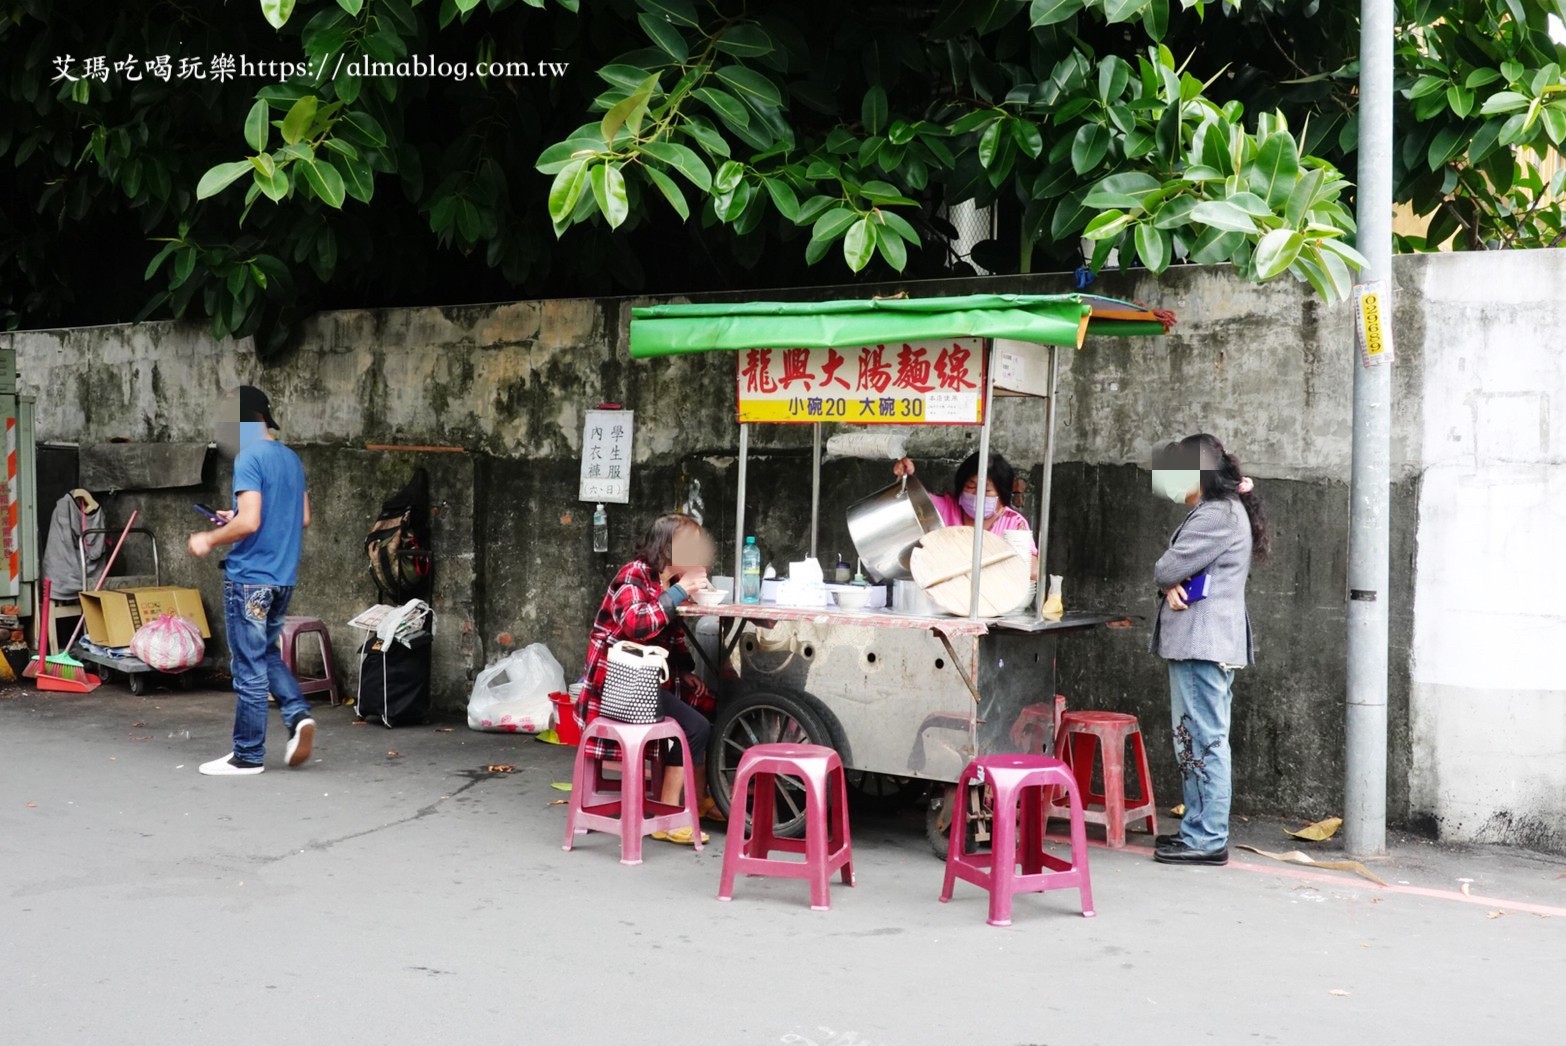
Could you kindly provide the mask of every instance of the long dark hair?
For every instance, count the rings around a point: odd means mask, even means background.
[[[1255,491],[1240,492],[1239,485],[1244,476],[1239,460],[1227,450],[1217,438],[1206,432],[1186,437],[1180,443],[1180,447],[1198,452],[1199,458],[1201,495],[1204,499],[1233,498],[1240,501],[1248,516],[1253,540],[1252,558],[1259,563],[1265,562],[1271,553],[1271,535],[1263,501]]]
[[[676,535],[688,527],[703,529],[701,523],[691,516],[678,513],[670,513],[658,517],[652,522],[633,554],[633,558],[647,564],[654,574],[660,574],[671,565],[673,552],[672,546]]]
[[[1012,507],[1016,479],[1014,469],[1004,457],[996,453],[991,453],[989,457],[988,470],[988,480],[993,482],[997,490],[998,504],[1003,507]],[[978,454],[974,453],[964,460],[957,470],[954,479],[953,496],[960,496],[968,480],[976,477],[978,473]],[[981,490],[978,494],[981,505],[986,494]]]

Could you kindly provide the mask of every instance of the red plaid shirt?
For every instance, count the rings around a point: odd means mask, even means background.
[[[599,715],[602,691],[608,672],[610,647],[623,640],[666,649],[670,654],[671,684],[679,698],[711,718],[716,708],[715,696],[693,672],[694,664],[686,645],[684,633],[674,614],[660,606],[661,584],[649,565],[639,560],[625,565],[612,581],[591,628],[587,650],[583,695],[576,708],[577,725],[584,727]],[[618,759],[618,748],[611,742],[594,739],[585,742],[586,753],[593,758]]]

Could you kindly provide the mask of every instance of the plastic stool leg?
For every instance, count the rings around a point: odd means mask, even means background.
[[[645,789],[644,778],[646,751],[644,745],[639,742],[633,746],[622,744],[621,811],[621,864],[626,865],[639,865],[642,861],[643,825],[645,802]]]
[[[1072,867],[1078,874],[1079,897],[1084,917],[1092,917],[1096,914],[1093,904],[1090,877],[1088,851],[1083,805],[1079,794],[1070,794],[1071,814],[1070,821],[1072,861]],[[1068,792],[1075,791],[1068,786]]]
[[[699,852],[703,849],[702,836],[697,805],[695,797],[698,789],[698,784],[695,778],[695,768],[689,743],[682,730],[677,739],[683,753],[684,767],[686,771],[683,790],[685,810],[688,816],[694,850]]]
[[[774,832],[775,822],[775,794],[778,786],[777,775],[769,772],[759,772],[754,775],[754,798],[751,817],[750,832],[744,855],[751,858],[766,859],[774,847],[776,837]]]
[[[564,841],[562,849],[569,852],[573,847],[577,821],[583,804],[583,798],[586,785],[586,764],[589,760],[585,743],[579,747],[574,761],[572,794],[567,807],[567,812]]]
[[[746,847],[746,814],[752,777],[751,771],[747,767],[736,775],[731,798],[718,900],[727,901],[732,899],[738,859]]]
[[[1151,779],[1151,773],[1142,732],[1138,729],[1132,735],[1133,752],[1135,756],[1140,786],[1140,795],[1136,805],[1146,807],[1148,811],[1144,820],[1149,834],[1157,836],[1157,823],[1156,804],[1153,798]]]
[[[1104,796],[1107,844],[1112,848],[1123,848],[1126,844],[1125,750],[1127,740],[1123,734],[1112,739],[1108,737],[1101,738],[1100,748],[1103,754],[1104,768]]]
[[[830,911],[828,865],[830,834],[824,780],[805,775],[802,779],[805,789],[806,813],[806,862],[809,868],[812,910]]]
[[[968,801],[967,791],[970,778],[966,771],[954,787],[951,811],[951,823],[943,889],[939,900],[943,903],[949,902],[953,894],[957,866],[963,854],[965,839],[965,813]]]
[[[832,782],[835,787],[835,812],[833,836],[830,852],[835,854],[841,850],[846,852],[847,858],[841,869],[841,881],[848,886],[855,886],[855,878],[853,870],[848,800],[846,782],[846,773],[842,767],[835,767],[831,773]]]
[[[990,886],[989,925],[1003,927],[1011,925],[1012,898],[1016,875],[1017,843],[1016,821],[1017,817],[1017,794],[1012,788],[996,783],[995,793]]]
[[[1041,798],[1046,790],[1044,786],[1027,786],[1022,789],[1019,805],[1020,810],[1019,849],[1018,855],[1024,875],[1037,875],[1043,873],[1043,833],[1042,822],[1043,814]]]

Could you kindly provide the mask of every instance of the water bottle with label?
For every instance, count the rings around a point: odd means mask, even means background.
[[[596,504],[595,511],[592,518],[593,534],[593,552],[598,553],[604,553],[608,551],[608,540],[609,536],[607,515],[604,504]]]
[[[760,602],[761,583],[762,577],[761,554],[754,537],[750,536],[746,540],[742,553],[741,562],[742,575],[741,580],[742,602],[749,604],[756,604]]]

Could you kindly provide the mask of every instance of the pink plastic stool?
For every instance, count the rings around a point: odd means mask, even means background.
[[[621,864],[636,865],[642,863],[642,838],[648,834],[690,827],[696,851],[702,848],[693,781],[686,781],[684,807],[663,804],[648,793],[662,784],[660,742],[672,738],[681,746],[686,768],[693,765],[689,743],[676,721],[668,717],[655,724],[629,724],[598,716],[585,729],[575,758],[572,793],[568,807],[563,850],[572,850],[576,832],[602,831],[621,835]],[[604,760],[588,756],[588,741],[596,738],[614,742],[619,748],[622,773],[618,783],[603,777]],[[643,773],[649,758],[656,760],[650,786]],[[591,777],[588,772],[589,762],[594,764]],[[614,791],[606,787],[617,783]]]
[[[286,616],[280,639],[281,653],[285,665],[297,680],[302,694],[328,693],[331,705],[337,703],[338,685],[330,637],[326,626],[320,619],[302,616]],[[322,678],[301,679],[296,669],[298,640],[302,635],[314,635],[319,641],[324,674]]]
[[[1151,774],[1138,720],[1134,715],[1103,711],[1070,711],[1061,716],[1055,742],[1055,754],[1072,769],[1082,798],[1086,822],[1105,826],[1108,847],[1119,848],[1126,846],[1126,825],[1145,820],[1149,835],[1157,835],[1156,807],[1151,790]],[[1125,789],[1126,743],[1129,738],[1136,763],[1141,795],[1128,799]],[[1104,793],[1100,794],[1091,791],[1095,743],[1102,753]],[[1067,816],[1067,809],[1057,801],[1051,801],[1047,813],[1050,818]]]
[[[810,881],[812,910],[830,911],[828,879],[840,869],[843,884],[854,886],[845,771],[837,752],[828,747],[813,745],[762,744],[749,747],[741,757],[733,787],[720,889],[718,900],[732,900],[735,874],[805,879]],[[779,775],[801,780],[805,793],[806,834],[804,840],[781,838],[774,833],[775,792]],[[769,857],[775,851],[805,856],[803,861]],[[746,837],[747,806],[750,811],[750,832]],[[755,784],[753,802],[749,789]]]
[[[989,784],[995,792],[992,850],[990,854],[965,852],[966,816],[953,817],[941,903],[949,902],[958,878],[990,892],[989,926],[1010,926],[1013,894],[1077,887],[1083,916],[1094,917],[1084,817],[1075,780],[1066,764],[1050,757],[1033,755],[994,755],[977,758],[966,767],[957,785],[956,811],[967,811],[969,789]],[[1067,862],[1044,851],[1044,809],[1050,794],[1059,787],[1068,794],[1071,822],[1071,862]]]

